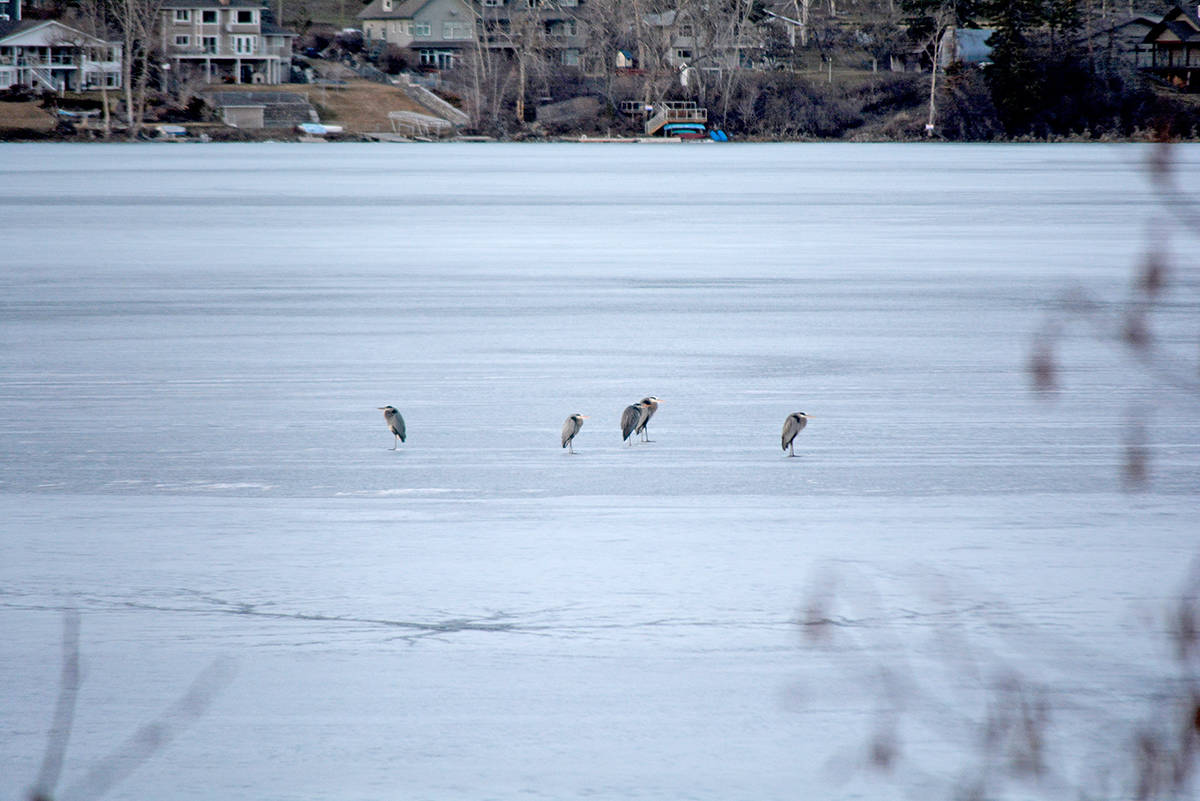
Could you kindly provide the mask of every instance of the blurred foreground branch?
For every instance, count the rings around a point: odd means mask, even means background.
[[[1191,354],[1180,350],[1159,334],[1156,319],[1182,304],[1177,294],[1185,284],[1171,264],[1166,251],[1169,230],[1180,228],[1194,236],[1200,236],[1200,204],[1180,187],[1173,160],[1174,146],[1165,137],[1152,151],[1147,170],[1163,216],[1175,223],[1169,229],[1160,223],[1154,227],[1142,261],[1136,269],[1128,298],[1121,302],[1106,302],[1081,286],[1066,292],[1034,336],[1027,366],[1036,392],[1049,398],[1059,389],[1060,377],[1064,370],[1060,346],[1068,330],[1079,323],[1093,339],[1111,344],[1133,360],[1143,374],[1161,386],[1172,389],[1192,400],[1200,400],[1200,343],[1194,343]],[[1146,445],[1147,407],[1144,403],[1130,406],[1126,428],[1124,476],[1128,486],[1140,486],[1147,480],[1150,451]]]
[[[156,718],[141,727],[115,750],[95,763],[83,778],[64,791],[59,798],[91,801],[101,798],[173,740],[180,731],[203,714],[232,677],[234,668],[229,660],[216,659],[199,673],[187,691]],[[73,611],[64,618],[63,665],[54,717],[37,782],[30,792],[30,801],[54,801],[72,725],[80,681],[80,616]]]
[[[1160,671],[1141,663],[1106,675],[1115,685],[1105,691],[1096,680],[1106,673],[1087,674],[1096,657],[1020,622],[1001,605],[987,603],[925,614],[888,609],[870,586],[825,579],[808,600],[797,623],[809,647],[854,657],[866,674],[861,684],[873,688],[876,708],[873,725],[856,754],[839,756],[832,765],[843,777],[867,770],[883,776],[914,798],[982,799],[1012,797],[1175,801],[1193,797],[1200,765],[1200,560],[1162,622],[1170,649],[1166,668]],[[1131,693],[1145,701],[1144,713],[1134,719],[1109,707],[1105,697],[1116,697],[1124,708]],[[901,620],[915,621],[931,634],[928,641],[915,641],[898,633]],[[974,624],[983,618],[992,645],[964,634],[965,612]],[[943,606],[950,597],[943,592],[937,600]],[[1021,654],[1018,663],[1004,654]],[[926,654],[914,659],[914,649]]]

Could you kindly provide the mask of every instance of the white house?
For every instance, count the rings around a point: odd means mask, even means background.
[[[62,91],[80,91],[93,88],[121,88],[121,47],[119,43],[106,41],[54,20],[29,20],[12,22],[0,22],[0,88],[21,85],[40,90]]]

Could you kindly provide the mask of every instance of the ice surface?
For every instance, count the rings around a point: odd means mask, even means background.
[[[963,641],[1047,683],[1064,726],[1087,735],[1060,746],[1066,772],[1093,761],[1164,686],[1161,613],[1194,559],[1198,431],[1194,402],[1146,377],[1112,345],[1073,329],[1064,346],[1064,392],[1050,405],[1032,397],[1025,371],[1032,334],[1073,284],[1113,301],[1124,299],[1159,209],[1143,175],[1147,149],[1135,146],[291,146],[4,146],[0,151],[0,202],[8,219],[0,248],[0,799],[20,798],[34,779],[55,699],[62,610],[81,610],[86,674],[62,786],[71,789],[104,754],[178,698],[204,664],[226,657],[237,671],[207,713],[114,790],[117,799],[879,798],[946,789],[975,757],[941,710],[915,710],[906,741],[927,773],[877,785],[855,767],[880,714],[879,667],[924,677],[947,703],[981,714],[986,683],[962,665]],[[1145,492],[1121,491],[1122,434],[1132,405],[1148,410],[1152,476]],[[1197,288],[1183,282],[1154,322],[1160,340],[1194,354]],[[814,648],[796,622],[828,576],[836,575],[834,643]],[[621,445],[620,410],[649,393],[664,398],[645,445]],[[783,418],[799,409],[813,416],[790,460],[778,448]],[[377,407],[392,403],[406,416],[409,439],[396,453]],[[568,456],[557,440],[570,413],[591,414]],[[1185,175],[1199,165],[1200,149],[1179,147]]]

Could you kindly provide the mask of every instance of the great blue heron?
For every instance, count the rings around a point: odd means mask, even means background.
[[[661,399],[654,396],[649,396],[640,400],[640,405],[645,409],[634,431],[635,434],[643,434],[643,442],[649,442],[647,427],[649,421],[656,412]]]
[[[393,407],[389,405],[384,407],[376,407],[382,411],[386,424],[398,441],[393,446],[392,450],[396,450],[399,443],[405,442],[406,438],[406,431],[404,419],[398,411]]]
[[[578,413],[568,417],[564,423],[562,430],[562,448],[569,448],[569,453],[573,453],[573,439],[582,427],[583,421],[589,417]]]
[[[627,407],[622,414],[621,421],[621,426],[623,441],[628,440],[630,436],[638,427],[648,408],[646,404],[642,402],[638,402]],[[632,441],[628,444],[632,445]]]
[[[794,457],[794,439],[805,427],[809,418],[804,412],[796,412],[788,416],[783,425],[782,434],[782,450],[790,451],[789,456]]]

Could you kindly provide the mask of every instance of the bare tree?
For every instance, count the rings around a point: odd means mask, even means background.
[[[86,37],[74,37],[69,41],[85,59],[102,63],[111,62],[110,42],[105,0],[80,0],[77,10],[77,23]],[[111,106],[106,73],[99,82],[102,108],[102,121],[101,136],[106,139],[111,135]],[[87,75],[81,63],[80,80],[86,85]],[[95,39],[100,40],[100,44],[96,44]]]
[[[125,107],[130,140],[138,137],[144,120],[147,88],[156,55],[155,36],[161,22],[160,18],[165,0],[107,0],[107,13],[113,27],[120,37],[123,46],[122,79]]]

